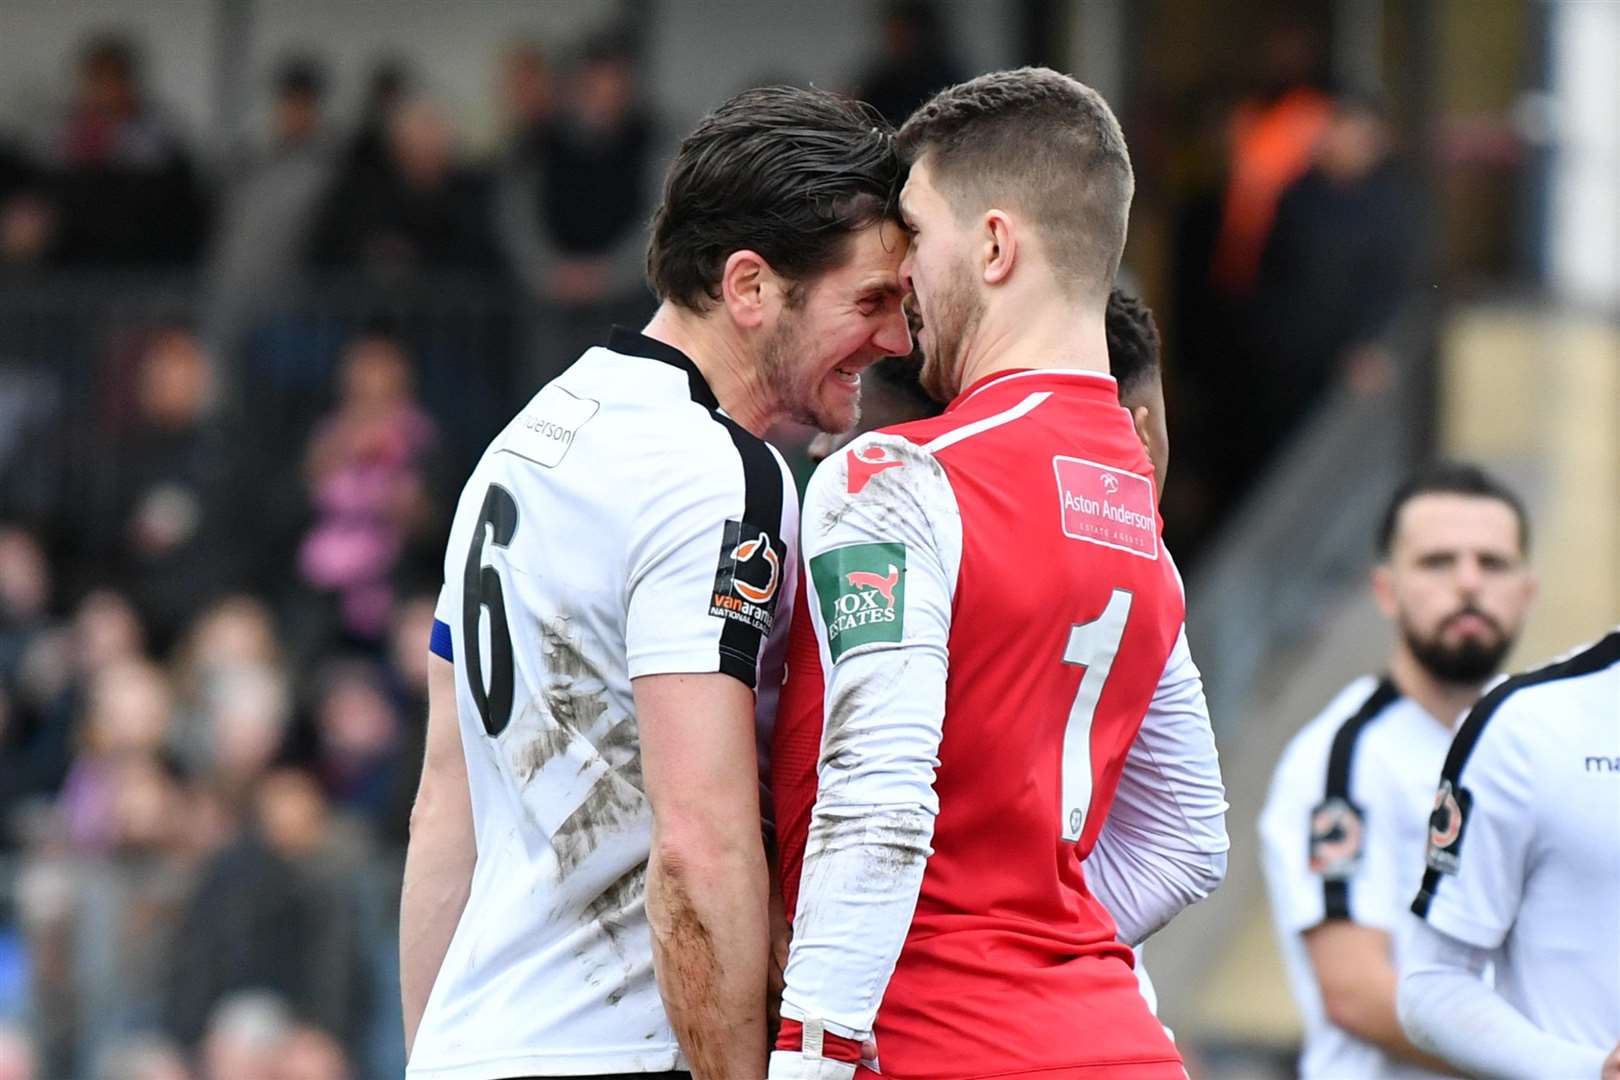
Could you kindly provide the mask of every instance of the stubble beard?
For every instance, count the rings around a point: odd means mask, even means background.
[[[918,379],[925,392],[938,403],[949,403],[962,389],[963,353],[967,340],[977,329],[984,312],[983,299],[975,291],[964,267],[958,265],[950,273],[933,306],[934,322],[925,324],[929,334],[929,345],[924,350],[924,360]]]
[[[820,383],[814,371],[808,372],[798,365],[805,352],[799,319],[785,312],[761,350],[760,366],[767,389],[787,417],[791,420],[830,434],[841,434],[852,429],[859,420],[860,402],[857,395],[848,418],[830,415],[822,409],[817,399]]]

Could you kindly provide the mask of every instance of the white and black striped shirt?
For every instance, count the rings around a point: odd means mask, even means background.
[[[631,679],[657,673],[723,672],[756,688],[761,746],[767,746],[796,579],[798,510],[790,475],[779,454],[725,415],[696,367],[678,349],[617,329],[606,348],[592,349],[538,393],[488,448],[461,496],[448,545],[434,650],[455,663],[459,724],[467,761],[478,853],[471,895],[431,994],[408,1072],[416,1080],[483,1080],[496,1077],[662,1071],[684,1065],[655,984],[643,896],[652,820],[643,785]]]

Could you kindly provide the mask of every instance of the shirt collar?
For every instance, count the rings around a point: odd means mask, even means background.
[[[622,355],[637,356],[668,364],[685,372],[692,400],[712,411],[719,411],[718,400],[701,372],[690,358],[678,348],[625,327],[613,325],[609,333],[607,348]]]
[[[947,409],[956,408],[977,394],[1005,382],[1014,381],[1021,385],[1034,381],[1047,380],[1074,385],[1090,386],[1100,389],[1104,388],[1117,399],[1117,381],[1108,373],[1079,369],[1041,368],[1027,368],[997,371],[984,376],[966,388],[948,405]]]

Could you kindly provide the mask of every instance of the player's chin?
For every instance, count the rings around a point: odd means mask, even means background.
[[[850,431],[860,418],[860,378],[858,374],[852,378],[835,371],[822,381],[808,411],[814,425],[819,431],[833,435],[840,435]]]

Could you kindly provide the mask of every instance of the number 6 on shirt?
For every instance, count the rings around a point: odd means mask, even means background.
[[[1072,625],[1063,657],[1063,663],[1084,666],[1084,671],[1071,706],[1065,730],[1062,758],[1062,790],[1063,840],[1079,841],[1092,794],[1091,732],[1101,693],[1121,644],[1133,596],[1128,590],[1115,589],[1102,613],[1093,621]]]

